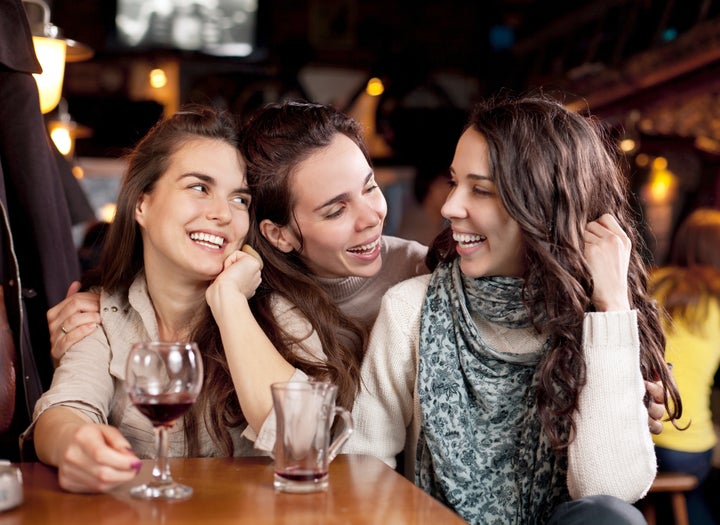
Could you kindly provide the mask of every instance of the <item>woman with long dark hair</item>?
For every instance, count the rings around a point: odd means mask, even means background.
[[[134,147],[120,191],[116,215],[109,229],[100,264],[100,312],[102,327],[78,342],[61,357],[50,388],[35,405],[33,436],[38,459],[57,467],[61,487],[74,492],[107,491],[137,475],[141,459],[156,454],[152,423],[132,405],[124,388],[125,363],[132,344],[140,340],[197,341],[205,364],[205,387],[188,415],[174,426],[169,436],[169,456],[217,456],[254,454],[252,443],[242,436],[248,424],[238,402],[236,342],[223,340],[231,331],[224,321],[226,302],[232,302],[232,328],[244,331],[243,344],[251,345],[264,355],[272,355],[271,343],[253,317],[247,302],[261,281],[259,260],[240,251],[248,231],[250,198],[243,160],[237,148],[237,126],[231,115],[205,107],[189,107],[160,122]]]
[[[656,467],[643,399],[645,392],[644,379],[660,379],[672,402],[669,417],[680,415],[680,400],[663,357],[663,334],[655,305],[647,291],[647,272],[638,251],[622,170],[596,122],[573,112],[551,98],[539,95],[495,100],[478,106],[459,140],[451,167],[451,192],[442,210],[451,227],[437,238],[429,257],[433,275],[412,279],[391,289],[385,296],[369,344],[361,379],[363,387],[355,405],[356,431],[345,451],[375,454],[394,467],[396,455],[404,450],[404,474],[472,523],[559,523],[575,512],[588,512],[592,523],[645,523],[638,511],[628,503],[642,497],[653,481]]]

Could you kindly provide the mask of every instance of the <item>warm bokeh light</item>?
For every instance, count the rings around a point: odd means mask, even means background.
[[[74,141],[70,128],[63,126],[57,126],[50,130],[50,136],[59,152],[65,156],[67,156],[73,151]]]
[[[668,166],[667,159],[661,156],[655,158],[652,162],[652,169],[655,170],[666,170],[667,166]]]
[[[115,215],[116,209],[116,203],[105,203],[100,209],[98,213],[99,216],[98,219],[105,222],[110,223],[113,221]]]
[[[623,152],[628,153],[629,153],[635,150],[637,145],[636,141],[632,139],[627,138],[620,141],[620,147]]]
[[[42,74],[33,74],[38,86],[41,110],[43,114],[49,113],[57,106],[61,98],[65,65],[67,45],[65,40],[38,36],[33,36],[33,40],[35,52],[43,70]]]
[[[674,196],[676,183],[675,176],[669,171],[665,169],[654,169],[650,180],[648,190],[650,200],[654,203],[665,203],[671,200]]]
[[[647,154],[643,153],[636,155],[635,162],[638,167],[645,167],[649,166],[650,162],[650,158]]]
[[[75,164],[72,168],[72,172],[75,178],[79,180],[83,179],[85,175],[84,169],[80,166]]]
[[[384,91],[384,86],[381,80],[378,77],[374,77],[369,80],[367,84],[366,89],[367,94],[373,96],[377,96],[381,95]]]
[[[155,68],[150,71],[149,76],[149,82],[151,86],[156,89],[162,88],[166,86],[168,81],[166,73],[163,69],[159,68]]]

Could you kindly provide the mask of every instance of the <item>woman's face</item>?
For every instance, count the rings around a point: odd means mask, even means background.
[[[295,219],[284,230],[293,248],[298,251],[305,262],[315,275],[322,277],[337,277],[354,276],[369,277],[378,273],[381,267],[380,239],[387,210],[386,201],[374,178],[374,173],[359,147],[348,136],[338,133],[327,147],[317,151],[297,166],[290,180],[295,203],[293,211]]]
[[[222,271],[225,258],[240,247],[248,233],[249,221],[248,208],[250,197],[245,176],[245,165],[236,148],[220,140],[194,138],[180,146],[170,159],[167,171],[158,179],[153,190],[138,199],[135,216],[142,233],[146,272],[155,270],[176,279],[210,281]]]
[[[497,276],[521,276],[523,271],[523,245],[520,227],[509,215],[500,200],[489,168],[487,144],[482,134],[469,127],[461,136],[457,145],[451,168],[451,190],[441,211],[443,216],[450,221],[462,272],[469,277]]]

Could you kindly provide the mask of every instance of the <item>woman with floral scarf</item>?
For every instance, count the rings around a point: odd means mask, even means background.
[[[656,465],[644,401],[646,380],[660,380],[667,391],[671,420],[681,413],[680,399],[664,360],[664,339],[656,309],[646,289],[647,273],[638,251],[622,170],[599,125],[545,96],[528,96],[478,105],[459,140],[451,168],[451,192],[442,210],[451,226],[436,239],[428,258],[434,273],[397,284],[384,298],[363,365],[360,394],[353,410],[357,429],[344,451],[375,454],[394,467],[396,454],[404,452],[404,474],[473,524],[646,523],[631,503],[644,495],[655,477]]]

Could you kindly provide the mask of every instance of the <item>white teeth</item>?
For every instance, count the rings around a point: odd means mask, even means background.
[[[224,239],[219,236],[207,233],[198,232],[194,232],[190,234],[190,238],[195,241],[211,245],[213,247],[220,247],[224,244]]]
[[[377,246],[380,242],[380,237],[373,242],[368,244],[354,247],[347,250],[356,253],[361,253],[373,251]]]
[[[479,235],[461,234],[457,233],[453,233],[453,239],[458,242],[464,245],[471,245],[480,243],[486,240],[486,237]]]

